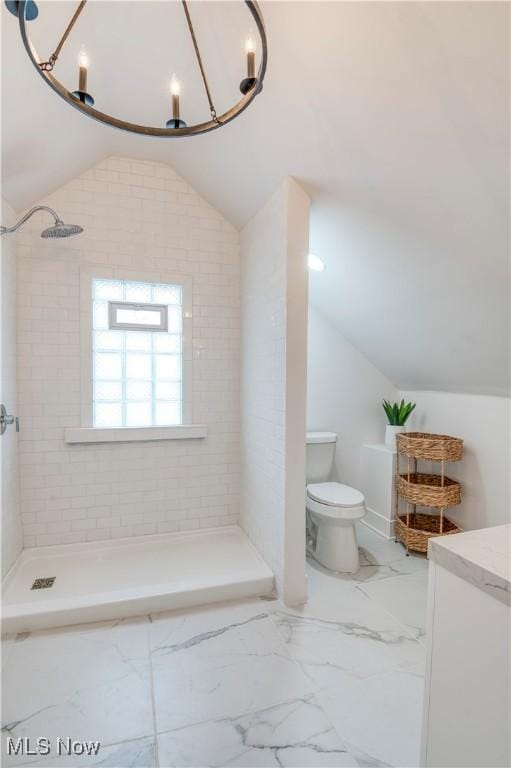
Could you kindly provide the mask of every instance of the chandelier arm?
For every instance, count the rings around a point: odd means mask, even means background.
[[[212,99],[200,52],[191,19],[187,3],[187,0],[182,0],[182,3],[193,44],[202,78],[208,101],[211,115],[214,122],[219,122]]]
[[[45,71],[51,71],[53,68],[59,56],[63,46],[67,39],[73,27],[85,5],[88,0],[80,0],[79,4],[57,46],[55,50],[46,62],[40,62],[39,66]]]

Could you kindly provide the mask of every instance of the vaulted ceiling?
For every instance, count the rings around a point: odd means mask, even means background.
[[[2,7],[2,85],[3,195],[19,211],[105,156],[119,154],[168,162],[236,225],[243,226],[285,175],[295,176],[312,198],[311,249],[326,262],[326,272],[311,275],[311,301],[320,307],[336,327],[399,387],[500,394],[509,392],[508,174],[509,170],[509,3],[495,2],[314,2],[262,2],[269,43],[269,66],[263,92],[241,117],[220,130],[194,139],[160,140],[120,133],[83,117],[55,95],[36,74],[22,48],[15,19]],[[99,107],[133,120],[161,125],[169,116],[167,82],[174,70],[183,81],[182,112],[190,122],[208,114],[179,2],[89,2],[59,59],[57,75],[72,91],[76,86],[76,54],[84,42],[92,60],[88,82]],[[191,7],[215,98],[223,108],[236,97],[237,84],[244,75],[243,41],[251,27],[242,2],[192,2]],[[77,3],[44,1],[30,31],[41,54],[52,51]]]

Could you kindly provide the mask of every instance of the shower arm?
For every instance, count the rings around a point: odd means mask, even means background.
[[[10,227],[0,226],[0,236],[6,234],[12,233],[16,231],[36,212],[42,210],[46,211],[52,215],[55,220],[55,224],[62,223],[60,219],[54,210],[49,207],[40,205],[34,207],[25,214],[14,226]]]

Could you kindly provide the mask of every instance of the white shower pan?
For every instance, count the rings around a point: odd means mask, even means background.
[[[273,574],[241,529],[235,526],[197,532],[153,535],[105,542],[50,546],[24,550],[5,579],[3,590],[2,632],[6,634],[109,619],[116,619],[239,598],[270,595],[273,589]],[[36,579],[53,578],[51,588],[31,589]]]

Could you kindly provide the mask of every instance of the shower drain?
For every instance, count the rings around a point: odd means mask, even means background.
[[[56,577],[49,577],[39,578],[35,579],[30,590],[51,588],[55,581]]]

